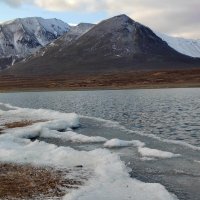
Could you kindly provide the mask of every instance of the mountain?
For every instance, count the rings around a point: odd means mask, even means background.
[[[155,32],[156,35],[161,38],[168,43],[169,46],[173,48],[177,51],[183,54],[193,57],[200,58],[200,38],[199,40],[189,39],[180,38],[176,37],[172,37],[158,32]]]
[[[29,61],[27,60],[34,58],[32,57],[37,57],[44,56],[46,52],[48,52],[55,48],[56,47],[58,47],[60,52],[63,48],[67,47],[67,46],[72,42],[76,40],[95,26],[94,24],[86,23],[81,23],[75,26],[71,26],[68,32],[67,32],[62,36],[56,40],[48,44],[43,48],[42,48],[34,54],[30,55],[30,57],[25,58],[24,62],[25,61]]]
[[[53,41],[64,34],[64,33],[69,31],[70,27],[69,25],[57,19],[45,19],[37,17],[31,17],[29,18],[20,18],[0,24],[0,68],[15,63],[15,61],[20,60],[29,55],[36,52],[42,47],[46,46],[49,43]]]
[[[105,20],[93,27],[84,34],[78,37],[72,38],[69,33],[67,33],[52,45],[45,50],[42,54],[38,53],[37,55],[31,57],[25,61],[17,64],[12,67],[4,73],[22,76],[35,76],[33,75],[41,76],[67,74],[100,74],[118,72],[124,72],[148,70],[171,70],[192,68],[199,67],[199,59],[195,59],[184,55],[176,51],[160,38],[149,28],[133,20],[125,15],[121,15]]]

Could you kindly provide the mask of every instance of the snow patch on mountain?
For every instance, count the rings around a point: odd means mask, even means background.
[[[70,29],[69,25],[57,19],[45,19],[37,17],[32,17],[28,18],[20,18],[10,21],[4,23],[0,25],[0,57],[6,57],[13,56],[24,57],[35,52],[42,47],[46,45],[65,33]]]
[[[165,34],[157,32],[154,33],[163,40],[167,42],[169,46],[176,50],[177,51],[183,54],[193,57],[200,57],[200,39],[196,40],[192,39],[188,39],[175,37],[169,36]]]

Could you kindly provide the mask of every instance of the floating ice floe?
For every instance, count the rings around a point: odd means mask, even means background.
[[[179,154],[175,154],[170,152],[158,150],[159,149],[153,149],[145,147],[139,147],[138,150],[139,153],[144,157],[160,158],[169,158],[178,157],[181,155]]]
[[[126,141],[118,139],[110,139],[112,140],[108,140],[105,144],[104,142],[104,147],[109,148],[123,147],[132,146],[142,147],[146,144],[138,140]]]
[[[64,141],[69,141],[73,142],[86,143],[100,142],[104,142],[108,140],[107,139],[103,137],[97,136],[88,136],[71,131],[61,132],[54,130],[50,130],[46,128],[43,128],[41,132],[40,137],[47,138],[56,138],[60,139]]]

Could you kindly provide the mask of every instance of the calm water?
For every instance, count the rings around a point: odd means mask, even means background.
[[[200,147],[200,117],[200,89],[158,89],[156,90],[139,90],[93,91],[59,92],[41,92],[19,93],[12,93],[0,94],[0,102],[7,103],[20,107],[35,108],[33,109],[43,108],[56,110],[64,112],[75,112],[84,116],[94,117],[116,121],[127,128],[124,130],[117,126],[108,126],[105,121],[101,121],[94,118],[81,117],[81,127],[76,131],[85,135],[93,136],[96,135],[104,137],[108,139],[117,138],[124,140],[139,140],[145,143],[147,147],[171,152],[182,155],[177,158],[150,160],[142,161],[136,147],[130,147],[110,150],[119,154],[121,158],[132,171],[131,176],[145,182],[157,182],[162,184],[171,192],[177,195],[180,200],[199,200],[200,194]],[[68,143],[54,139],[42,139],[47,142],[62,146],[70,146],[78,150],[90,150],[98,148],[102,148],[101,144],[78,144]],[[187,143],[194,146],[181,145],[177,144],[177,141]],[[150,137],[152,133],[160,138],[160,140]],[[176,142],[168,142],[163,139],[169,139]]]
[[[200,146],[200,88],[195,89],[168,89],[146,90],[135,90],[101,91],[87,91],[65,92],[41,92],[0,94],[0,102],[7,103],[20,107],[39,108],[44,108],[56,110],[64,112],[75,112],[78,114],[112,120],[119,122],[130,129],[148,134],[152,134],[157,135],[162,138],[184,141],[193,145]]]

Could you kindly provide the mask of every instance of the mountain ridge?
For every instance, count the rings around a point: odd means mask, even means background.
[[[33,55],[44,54],[49,45],[54,46],[54,41],[61,37],[65,37],[65,44],[59,40],[55,42],[55,46],[62,43],[64,46],[73,40],[76,39],[95,26],[94,24],[86,23],[81,23],[76,26],[71,26],[64,22],[55,18],[49,19],[44,19],[40,17],[28,17],[26,18],[19,18],[2,23],[0,23],[0,70],[8,67],[21,60],[26,59],[26,60]],[[164,41],[171,47],[177,51],[183,54],[196,58],[200,57],[200,40],[194,40],[178,38],[173,37],[160,33],[153,31],[154,33]],[[27,23],[31,23],[35,25],[37,23],[40,31],[36,30],[35,27],[33,32],[37,33],[27,33],[27,29],[30,29],[30,27],[27,28]],[[12,26],[12,31],[8,31],[4,34],[6,28],[1,28],[5,26]],[[49,32],[46,34],[39,34],[39,36],[36,36],[38,32]],[[127,16],[125,15],[119,15],[126,20]],[[18,36],[16,40],[16,36],[20,31],[22,36]],[[17,22],[21,29],[15,25],[15,29],[14,26]],[[56,26],[59,27],[57,31],[54,30]],[[52,29],[51,25],[53,25],[54,29]],[[51,31],[48,30],[50,26]],[[24,22],[26,26],[24,28]],[[70,34],[64,34],[68,32]],[[35,21],[35,23],[32,22]]]
[[[103,21],[93,27],[88,31],[86,33],[64,45],[56,45],[46,50],[44,54],[30,57],[30,59],[24,62],[19,63],[7,70],[8,73],[23,75],[44,75],[53,74],[57,75],[65,73],[65,74],[72,73],[70,74],[85,73],[98,73],[117,72],[135,70],[159,70],[182,69],[199,67],[199,59],[195,59],[184,55],[171,48],[167,43],[160,38],[149,28],[133,20],[125,15],[119,15]],[[66,42],[65,40],[61,40],[69,33],[67,33],[59,39],[61,44]]]
[[[16,64],[8,69],[0,72],[0,90],[14,90],[23,89],[27,90],[40,89],[76,89],[105,88],[109,89],[138,88],[177,87],[196,87],[200,85],[200,59],[187,56],[178,52],[167,44],[168,43],[156,35],[154,31],[124,15],[120,15],[103,21],[96,25],[90,25],[83,30],[81,25],[67,32],[56,40],[52,42],[33,55]]]
[[[195,58],[199,58],[200,56],[200,39],[187,39],[178,37],[174,37],[158,32],[154,31],[156,35],[168,43],[169,46],[173,48],[177,51],[185,55],[187,55]]]

